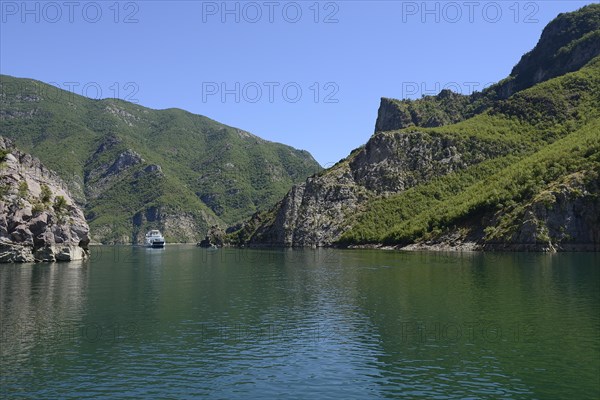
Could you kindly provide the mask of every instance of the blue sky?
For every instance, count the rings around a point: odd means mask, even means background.
[[[156,109],[178,107],[251,132],[266,139],[309,150],[324,167],[334,163],[368,140],[372,133],[381,97],[417,98],[424,94],[434,94],[445,87],[466,93],[506,77],[520,56],[535,45],[544,26],[559,13],[575,10],[591,2],[567,1],[267,1],[140,1],[26,2],[1,0],[0,5],[0,73],[38,79],[93,98],[117,97]]]

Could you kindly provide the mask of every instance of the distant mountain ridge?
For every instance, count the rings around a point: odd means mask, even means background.
[[[0,75],[0,135],[10,138],[22,149],[40,158],[44,164],[59,174],[67,184],[75,200],[82,206],[90,226],[92,239],[106,243],[139,243],[148,229],[160,228],[169,242],[194,242],[202,238],[212,226],[223,228],[272,205],[293,185],[322,169],[309,153],[282,144],[270,142],[244,131],[179,109],[154,110],[116,99],[94,100],[63,91],[39,81]]]
[[[600,5],[594,4],[569,14],[561,14],[546,27],[537,46],[523,57],[509,77],[481,93],[465,96],[445,90],[438,95],[415,100],[382,99],[374,133],[367,143],[334,166],[293,187],[277,205],[267,212],[258,213],[227,238],[232,243],[254,246],[340,246],[453,249],[529,250],[537,251],[600,250],[600,49],[599,45]]]

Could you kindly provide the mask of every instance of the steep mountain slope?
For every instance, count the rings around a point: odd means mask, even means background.
[[[600,4],[592,4],[572,13],[560,14],[544,28],[540,39],[534,49],[522,57],[512,70],[510,76],[480,92],[467,95],[454,93],[445,89],[435,96],[426,96],[417,100],[401,100],[382,98],[374,132],[395,130],[411,126],[426,127],[435,127],[458,122],[474,116],[484,111],[493,105],[495,101],[507,98],[518,91],[526,89],[534,85],[579,69],[600,53]]]
[[[367,143],[338,164],[294,187],[277,206],[268,212],[260,213],[228,237],[232,242],[258,246],[331,246],[382,245],[405,246],[417,243],[421,246],[534,250],[600,249],[598,190],[600,135],[600,48],[590,52],[582,52],[588,57],[579,70],[572,72],[563,69],[560,76],[541,80],[526,89],[519,90],[506,99],[487,93],[485,107],[469,98],[444,91],[434,99],[399,102],[411,109],[406,119],[396,118],[399,114],[380,109],[377,127],[396,127],[390,131],[377,131]],[[600,6],[588,6],[574,13],[560,16],[548,26],[557,26],[557,21],[592,21],[576,25],[569,43],[555,40],[574,57],[580,57],[578,43],[582,43],[598,27]],[[552,42],[552,36],[562,29],[547,28],[540,43]],[[548,58],[541,57],[538,70],[556,70],[553,66],[544,65]],[[426,116],[440,115],[439,123],[429,124]],[[424,117],[414,118],[415,109],[424,109]],[[462,112],[469,107],[471,114],[469,118]],[[530,66],[536,59],[525,57]],[[530,54],[541,54],[537,47]]]
[[[116,99],[91,100],[37,81],[1,75],[0,80],[0,134],[11,138],[23,149],[38,157],[66,181],[76,201],[83,205],[94,240],[110,243],[139,242],[147,229],[157,227],[163,230],[169,241],[195,241],[204,236],[210,226],[232,224],[274,203],[283,196],[291,185],[322,169],[309,153],[280,144],[266,141],[247,132],[221,124],[208,118],[176,109],[154,110]]]
[[[44,167],[39,160],[15,148],[12,142],[0,136],[0,262],[66,261],[79,260],[88,257],[89,228],[84,218],[82,210],[75,205],[63,181],[53,172]]]

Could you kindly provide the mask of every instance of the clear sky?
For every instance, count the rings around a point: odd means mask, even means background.
[[[381,97],[417,98],[424,94],[434,94],[446,87],[465,93],[479,89],[507,76],[520,57],[535,45],[544,26],[559,13],[574,10],[592,2],[568,1],[275,1],[84,1],[26,2],[1,0],[0,5],[0,73],[36,79],[94,98],[117,97],[157,109],[176,107],[207,116],[220,122],[246,130],[264,138],[308,150],[324,166],[331,165],[368,140],[372,133]]]

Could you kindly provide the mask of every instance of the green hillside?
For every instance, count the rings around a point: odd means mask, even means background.
[[[347,245],[371,243],[404,244],[433,237],[460,225],[471,226],[471,217],[489,214],[507,214],[501,226],[489,228],[485,240],[496,241],[502,234],[501,227],[518,225],[519,209],[568,174],[580,173],[588,180],[597,180],[600,169],[600,59],[598,57],[581,70],[537,85],[495,105],[490,111],[460,123],[431,129],[426,133],[453,136],[471,136],[497,142],[498,149],[507,145],[514,150],[508,154],[482,162],[458,172],[442,176],[393,196],[374,201],[364,212],[356,216],[352,228],[343,235],[338,243]]]
[[[170,241],[193,241],[203,236],[211,225],[227,226],[274,204],[293,184],[322,169],[309,153],[280,144],[266,141],[249,133],[179,109],[154,110],[116,99],[91,100],[37,81],[0,75],[0,135],[13,139],[20,148],[40,158],[45,165],[58,172],[67,183],[75,199],[83,205],[90,226],[93,239],[108,242],[125,243],[138,240],[148,227],[163,228]]]
[[[365,211],[356,217],[353,227],[341,237],[339,244],[361,244],[370,243],[405,244],[434,236],[464,223],[470,225],[468,219],[488,213],[510,214],[514,219],[519,215],[514,211],[544,191],[556,181],[569,174],[582,173],[588,179],[597,179],[600,168],[600,57],[597,57],[581,70],[537,85],[496,104],[490,111],[457,124],[431,129],[424,132],[452,136],[472,136],[482,140],[491,140],[497,142],[498,149],[507,145],[513,149],[509,154],[478,163],[462,171],[442,176],[393,196],[374,201]],[[497,240],[498,228],[489,228],[489,240]]]

